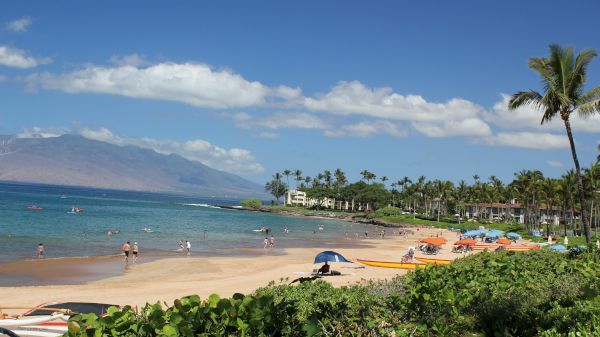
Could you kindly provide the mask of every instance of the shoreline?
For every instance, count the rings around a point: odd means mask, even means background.
[[[237,292],[249,294],[260,287],[267,286],[271,281],[288,283],[294,279],[309,275],[318,265],[313,264],[314,256],[321,251],[328,250],[321,247],[311,248],[277,248],[260,256],[233,257],[229,256],[213,257],[183,257],[165,258],[132,265],[122,274],[80,284],[33,286],[12,286],[0,287],[0,298],[6,299],[2,305],[37,305],[44,302],[59,301],[85,301],[138,306],[159,301],[171,304],[174,299],[193,294],[199,294],[203,299],[214,293],[223,296],[230,296]],[[456,233],[445,230],[424,228],[406,236],[387,236],[383,239],[363,239],[353,247],[333,249],[347,258],[354,261],[358,258],[392,261],[398,261],[409,246],[414,246],[421,237],[441,235],[447,238],[448,242],[437,258],[444,259],[454,259],[464,255],[451,253],[452,244],[456,239]],[[406,274],[406,270],[365,266],[359,263],[337,264],[331,268],[342,272],[342,276],[333,276],[323,278],[335,286],[351,285],[364,280],[387,279]],[[106,263],[118,266],[123,264],[115,258],[106,259]]]
[[[404,223],[395,223],[389,222],[376,218],[372,219],[368,219],[363,215],[351,215],[348,213],[342,213],[324,210],[306,213],[290,210],[283,210],[268,208],[260,208],[258,209],[248,208],[241,206],[219,205],[214,206],[224,209],[251,212],[267,213],[285,216],[305,217],[314,219],[333,220],[345,221],[357,224],[368,224],[388,228],[421,227],[421,225],[416,225]]]
[[[192,251],[190,256],[184,252],[164,251],[155,250],[143,252],[135,265],[131,261],[126,265],[123,261],[123,255],[119,254],[91,256],[71,256],[36,259],[32,258],[0,262],[0,287],[13,287],[63,285],[79,285],[102,280],[123,275],[129,271],[133,266],[171,259],[175,260],[188,258],[195,259],[210,259],[227,258],[232,259],[259,258],[271,256],[282,256],[288,254],[287,250],[302,249],[363,249],[374,248],[368,239],[348,240],[333,238],[326,240],[321,239],[304,248],[294,247],[267,249],[260,247],[246,247],[222,248],[212,251]]]

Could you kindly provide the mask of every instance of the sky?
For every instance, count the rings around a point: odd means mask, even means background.
[[[120,145],[138,145],[166,154],[175,153],[262,184],[276,171],[301,169],[306,176],[341,167],[352,181],[365,169],[394,181],[406,176],[472,181],[474,173],[485,179],[493,174],[507,183],[521,169],[537,169],[554,178],[574,167],[567,138],[559,119],[540,126],[541,113],[530,106],[508,112],[508,97],[519,90],[542,90],[539,77],[526,66],[529,58],[546,56],[551,42],[580,49],[600,49],[597,23],[598,1],[559,2],[515,1],[296,1],[176,1],[4,1],[0,3],[0,134],[13,134],[19,137],[50,137],[71,133]],[[579,159],[584,166],[595,160],[600,139],[600,115],[585,119],[574,115],[572,123]],[[600,56],[589,67],[587,89],[600,85]]]

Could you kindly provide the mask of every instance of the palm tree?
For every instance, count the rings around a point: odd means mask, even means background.
[[[554,202],[553,202],[556,198],[558,187],[558,183],[556,179],[546,178],[542,183],[542,192],[546,200],[546,217],[550,219],[550,212],[554,213],[553,212]],[[547,234],[550,235],[551,233],[550,220],[546,219]]]
[[[330,171],[328,170],[324,170],[323,175],[324,181],[325,179],[325,184],[327,189],[331,189],[332,177],[332,175]]]
[[[577,183],[582,221],[585,231],[586,240],[589,245],[591,241],[591,228],[585,212],[585,198],[580,166],[577,156],[570,123],[571,114],[577,110],[580,115],[587,116],[600,111],[600,85],[585,93],[583,89],[586,79],[587,68],[593,58],[597,55],[595,51],[586,49],[582,51],[574,58],[574,48],[564,48],[554,44],[549,46],[550,54],[548,58],[531,58],[528,63],[529,67],[541,76],[545,91],[543,95],[533,90],[518,92],[511,97],[509,104],[509,109],[513,110],[525,105],[531,104],[543,111],[541,124],[548,122],[558,115],[563,121],[568,137],[576,171]]]
[[[387,180],[388,181],[389,180],[387,176],[383,176],[380,178],[385,188],[385,184]]]
[[[298,189],[299,182],[303,180],[302,173],[303,172],[299,169],[296,169],[294,173],[295,178],[296,182],[296,189]]]
[[[396,186],[398,186],[396,182],[392,182],[391,184],[391,188],[392,204],[391,202],[392,207],[395,207],[395,194],[397,193]]]
[[[273,176],[271,181],[265,184],[265,190],[269,192],[275,197],[277,201],[277,205],[279,205],[279,198],[284,195],[287,189],[287,186],[285,186],[285,183],[282,183],[281,180],[282,175],[278,172],[273,175]]]
[[[347,180],[345,174],[342,169],[339,168],[335,170],[334,175],[335,179],[335,183],[336,188],[338,191],[347,184],[348,181]]]
[[[305,185],[306,183],[306,187],[307,189],[310,183],[311,183],[312,179],[310,176],[306,176],[304,179]]]
[[[290,184],[289,186],[289,176],[293,173],[289,170],[287,169],[283,171],[283,174],[286,178],[286,182],[289,189]]]
[[[359,173],[362,175],[362,180],[365,180],[369,185],[371,181],[372,180],[376,178],[376,175],[367,170],[364,170]]]
[[[588,181],[587,185],[589,189],[588,191],[590,196],[591,201],[590,210],[590,226],[594,225],[594,203],[597,199],[597,181],[600,176],[600,162],[596,162],[591,164],[589,168],[584,169],[587,180]],[[598,215],[596,211],[596,227],[595,225],[596,231],[596,237],[598,237],[598,228],[597,223]]]

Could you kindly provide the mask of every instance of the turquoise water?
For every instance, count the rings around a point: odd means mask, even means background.
[[[92,256],[119,254],[122,243],[128,240],[138,242],[142,251],[157,254],[175,254],[179,240],[189,240],[192,245],[192,253],[200,255],[226,255],[237,254],[244,255],[263,247],[264,234],[251,231],[264,226],[272,228],[277,247],[345,246],[345,233],[364,232],[364,226],[340,221],[281,216],[269,214],[214,208],[213,205],[238,205],[240,200],[227,200],[211,198],[194,198],[156,194],[75,188],[0,183],[0,260],[15,260],[35,257],[37,243],[44,243],[47,257]],[[77,214],[68,214],[72,206],[84,208],[84,212]],[[44,208],[40,212],[28,209],[31,204]],[[119,235],[107,236],[107,231],[120,230]],[[144,232],[145,227],[152,229],[152,233]],[[290,234],[284,234],[283,230],[287,226]],[[317,228],[323,224],[323,231]]]

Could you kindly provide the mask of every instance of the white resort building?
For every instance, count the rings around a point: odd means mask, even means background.
[[[289,206],[300,206],[308,208],[317,207],[335,210],[354,211],[362,211],[366,209],[370,209],[368,203],[364,204],[352,201],[348,202],[348,201],[337,200],[333,198],[323,198],[321,200],[307,197],[306,192],[297,190],[288,190],[285,195],[284,205]]]
[[[465,214],[468,219],[487,219],[492,220],[511,219],[518,223],[524,223],[525,221],[526,211],[524,206],[514,200],[509,203],[488,203],[472,204],[468,205]],[[566,221],[565,217],[562,213],[560,208],[556,206],[552,206],[551,210],[545,203],[538,206],[538,210],[529,215],[537,218],[533,220],[539,223],[557,225]],[[578,212],[574,212],[577,218]]]

